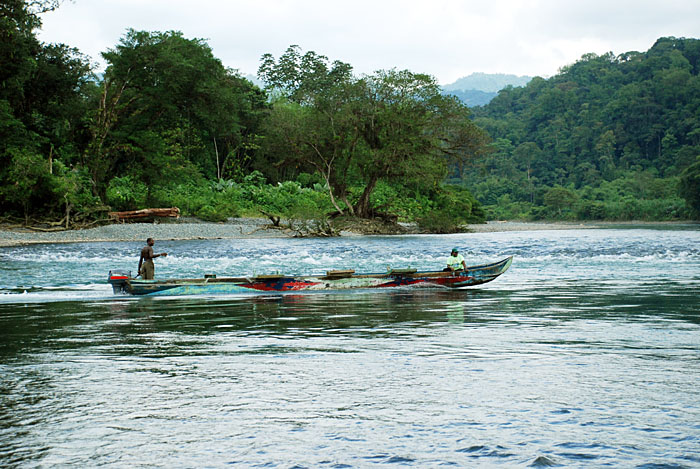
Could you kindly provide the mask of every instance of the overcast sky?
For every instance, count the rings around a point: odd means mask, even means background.
[[[359,75],[393,67],[433,75],[443,86],[474,72],[497,73],[550,77],[561,67],[573,63],[585,53],[645,51],[661,36],[700,37],[700,0],[344,0],[68,0],[58,10],[42,15],[43,27],[39,37],[42,41],[67,44],[90,56],[96,62],[101,61],[100,53],[115,46],[128,28],[150,31],[181,31],[185,37],[205,39],[222,63],[245,74],[256,74],[261,56],[266,52],[278,57],[291,45],[349,63]]]

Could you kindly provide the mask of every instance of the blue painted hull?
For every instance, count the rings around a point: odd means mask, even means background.
[[[126,293],[134,295],[163,296],[215,295],[274,292],[339,290],[406,287],[411,286],[454,288],[463,288],[482,284],[493,280],[508,270],[512,262],[512,256],[495,263],[468,267],[466,271],[457,273],[437,271],[418,272],[410,269],[398,269],[385,273],[356,274],[352,271],[331,271],[327,275],[299,276],[272,275],[252,277],[211,278],[185,279],[143,280],[132,278],[124,271],[110,271],[108,279],[115,293]]]

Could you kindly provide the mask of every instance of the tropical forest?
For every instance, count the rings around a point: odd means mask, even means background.
[[[426,232],[454,232],[465,224],[494,219],[525,220],[688,220],[700,217],[700,39],[660,38],[645,52],[588,54],[550,78],[535,77],[523,86],[504,88],[485,105],[469,107],[458,95],[442,88],[427,71],[396,70],[391,64],[369,75],[355,73],[351,64],[291,45],[281,55],[264,54],[256,73],[261,87],[221,63],[205,40],[185,37],[179,32],[126,31],[118,44],[102,53],[103,70],[71,45],[42,43],[37,37],[41,14],[58,7],[57,2],[5,0],[0,7],[0,220],[27,224],[50,220],[68,229],[106,221],[108,211],[177,206],[182,214],[217,223],[241,215],[315,222],[319,230],[335,219],[378,219],[415,223]]]

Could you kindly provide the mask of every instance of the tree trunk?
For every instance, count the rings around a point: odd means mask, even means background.
[[[180,210],[176,207],[170,208],[153,208],[130,211],[114,212],[108,212],[109,217],[117,221],[146,218],[161,217],[168,217],[179,218],[180,214]]]
[[[348,210],[352,216],[356,216],[355,211],[353,205],[349,202],[347,198],[347,194],[344,193],[341,197],[341,200],[345,203]]]
[[[362,218],[370,218],[370,196],[375,188],[378,181],[378,177],[373,175],[368,183],[365,188],[362,194],[355,207],[355,211],[356,215]]]
[[[65,209],[65,228],[67,229],[69,228],[70,220],[70,215],[71,205],[68,200],[67,194],[64,196],[66,208]]]
[[[222,176],[221,168],[220,166],[218,148],[215,137],[213,139],[215,150],[216,157],[217,175],[217,180],[221,180]]]
[[[122,96],[129,83],[129,77],[131,69],[129,69],[125,80],[114,96],[109,97],[112,82],[105,78],[98,111],[90,127],[91,139],[83,155],[84,163],[90,169],[94,195],[98,196],[103,200],[107,187],[101,188],[102,183],[109,173],[111,163],[103,148],[113,126],[119,118],[120,110],[118,106]],[[130,102],[136,99],[132,98]]]
[[[331,201],[333,206],[335,207],[339,214],[343,215],[343,211],[338,205],[333,193],[333,189],[331,184],[329,178],[326,173],[322,173],[323,176],[325,180],[328,187],[330,199]]]

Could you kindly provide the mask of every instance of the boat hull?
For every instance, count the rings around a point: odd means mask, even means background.
[[[252,277],[218,278],[211,276],[201,279],[142,280],[133,278],[127,273],[122,271],[110,271],[108,281],[112,286],[115,293],[155,296],[214,295],[266,292],[315,291],[389,288],[416,286],[451,288],[463,288],[482,284],[493,280],[508,270],[512,262],[512,256],[495,263],[468,267],[466,271],[457,273],[437,271],[416,272],[415,270],[400,269],[384,273],[365,274],[343,273],[353,271],[341,271],[337,276],[331,273],[327,275],[297,276],[273,275]]]

